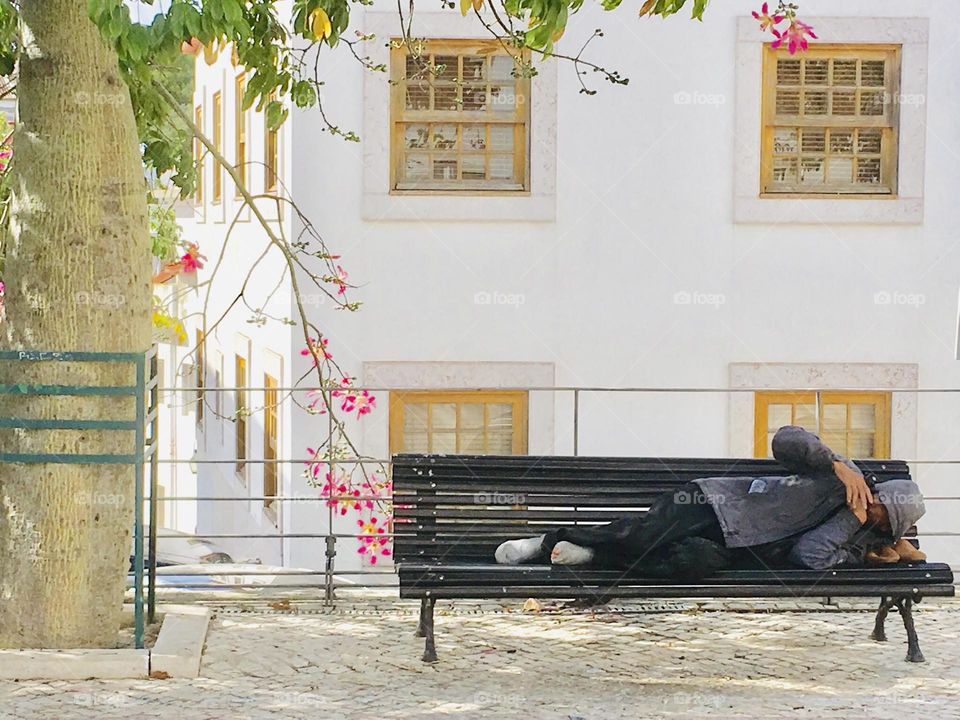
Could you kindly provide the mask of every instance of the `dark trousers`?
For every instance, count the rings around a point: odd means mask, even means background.
[[[557,542],[566,541],[595,550],[592,567],[625,571],[631,574],[661,577],[700,578],[732,565],[735,561],[734,552],[725,546],[721,527],[715,512],[696,483],[691,482],[674,491],[665,493],[655,500],[646,514],[640,517],[621,519],[602,526],[576,526],[562,527],[545,534],[539,560],[549,562],[550,553]]]

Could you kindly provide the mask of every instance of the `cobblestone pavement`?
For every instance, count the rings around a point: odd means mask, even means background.
[[[922,604],[915,615],[927,664],[905,664],[904,630],[896,614],[888,620],[889,643],[877,644],[868,639],[873,613],[809,606],[810,611],[732,612],[766,606],[756,603],[714,605],[726,611],[704,611],[639,612],[636,606],[620,606],[589,613],[559,612],[521,613],[519,603],[483,609],[473,604],[439,604],[436,624],[439,664],[420,663],[423,641],[413,636],[417,606],[407,602],[350,604],[331,611],[295,604],[291,613],[220,608],[209,632],[201,677],[194,681],[168,680],[0,683],[0,718],[173,718],[177,720],[274,717],[319,720],[441,719],[608,720],[619,718],[857,718],[909,720],[960,718],[960,603]]]

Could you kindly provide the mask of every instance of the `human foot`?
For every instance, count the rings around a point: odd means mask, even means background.
[[[540,549],[544,535],[531,538],[520,539],[503,542],[495,552],[495,558],[498,564],[517,565],[536,556]]]
[[[556,543],[551,554],[551,563],[561,565],[578,565],[585,564],[591,561],[594,555],[594,551],[592,549],[576,545],[567,541],[561,541]]]

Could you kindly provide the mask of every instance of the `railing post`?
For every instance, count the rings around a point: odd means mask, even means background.
[[[145,391],[146,352],[135,360],[136,374],[136,413],[134,479],[135,512],[134,525],[134,606],[135,628],[135,648],[140,649],[144,648],[144,597],[143,593],[144,563],[143,531],[144,473],[145,419]]]
[[[151,417],[150,491],[150,512],[148,546],[148,575],[147,616],[149,624],[155,622],[156,596],[157,536],[159,473],[158,465],[159,455],[159,389],[157,349],[154,347],[150,363],[150,372],[149,377],[152,384],[150,394],[149,413]]]
[[[579,448],[579,389],[574,389],[574,405],[573,410],[574,414],[573,421],[573,455],[577,457]]]

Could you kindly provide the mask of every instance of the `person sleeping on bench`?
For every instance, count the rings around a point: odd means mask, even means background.
[[[863,475],[854,463],[830,450],[816,435],[796,425],[779,428],[772,442],[773,456],[793,474],[767,477],[718,477],[697,479],[657,498],[643,516],[622,519],[600,526],[564,526],[536,537],[506,541],[495,550],[496,562],[509,565],[547,561],[559,565],[587,565],[654,577],[701,578],[723,569],[757,565],[764,567],[791,565],[820,571],[835,567],[923,560],[927,557],[902,537],[925,512],[922,493],[912,480],[898,479],[877,483]]]

